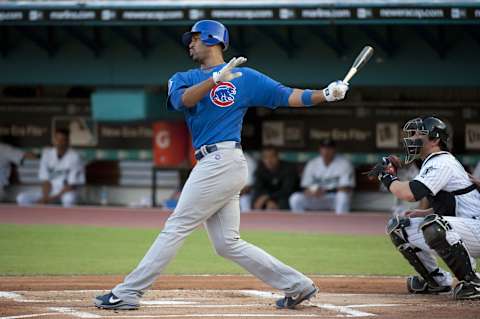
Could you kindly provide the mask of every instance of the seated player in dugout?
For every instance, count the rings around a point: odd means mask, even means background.
[[[341,155],[337,154],[335,142],[331,139],[325,139],[320,142],[319,150],[320,156],[316,157],[308,162],[305,167],[302,175],[301,184],[303,191],[297,192],[291,195],[289,199],[291,210],[296,213],[301,213],[307,210],[321,211],[322,210],[333,210],[337,214],[344,214],[350,211],[352,191],[355,186],[355,179],[354,168],[350,161]]]
[[[45,148],[42,153],[40,161],[39,173],[38,177],[42,184],[41,190],[32,192],[22,192],[17,197],[17,204],[24,206],[38,204],[54,204],[61,203],[64,207],[68,207],[78,204],[78,187],[85,184],[85,174],[83,161],[78,153],[69,147],[69,131],[66,129],[57,129],[54,134],[54,147]]]
[[[223,53],[229,47],[229,36],[227,28],[221,23],[211,20],[203,20],[197,22],[183,37],[184,44],[188,47],[190,56],[200,67],[174,74],[168,83],[167,109],[182,112],[191,133],[197,163],[191,172],[183,188],[177,206],[166,222],[165,226],[139,265],[119,284],[110,292],[96,297],[94,302],[97,307],[107,309],[139,309],[141,296],[154,282],[173,258],[184,241],[199,225],[203,224],[217,254],[234,262],[270,286],[283,292],[285,297],[277,300],[276,308],[293,308],[317,294],[317,288],[311,279],[252,244],[243,240],[239,234],[240,216],[239,193],[246,183],[248,167],[240,144],[241,129],[244,116],[250,107],[266,107],[272,109],[279,107],[309,107],[326,102],[342,100],[347,92],[349,86],[341,81],[332,82],[325,89],[305,90],[287,87],[254,69],[240,66],[247,61],[245,57],[235,57],[225,64]]]
[[[368,175],[378,178],[392,194],[401,199],[413,202],[428,199],[429,208],[408,211],[404,214],[392,217],[387,224],[387,231],[393,243],[406,260],[411,264],[418,274],[407,278],[407,288],[409,293],[428,294],[449,293],[452,288],[452,275],[438,266],[434,252],[443,260],[458,281],[453,291],[454,299],[480,299],[480,279],[477,274],[475,258],[480,256],[480,190],[472,181],[462,165],[448,150],[448,133],[446,123],[435,117],[428,116],[413,119],[407,122],[403,129],[406,136],[404,140],[406,155],[405,164],[411,163],[415,158],[423,159],[419,174],[412,181],[400,181],[395,172],[400,163],[399,159],[394,157],[385,158],[370,171]]]
[[[9,185],[9,183],[11,176],[11,164],[18,166],[22,165],[25,159],[35,159],[38,157],[36,155],[30,152],[25,152],[20,149],[7,144],[0,141],[0,203],[4,200],[6,196],[5,187]]]
[[[288,200],[289,196],[298,188],[298,175],[295,167],[291,164],[280,160],[278,150],[272,146],[267,146],[262,151],[261,160],[258,165],[254,176],[253,197],[253,209],[258,210],[262,210],[289,209]]]

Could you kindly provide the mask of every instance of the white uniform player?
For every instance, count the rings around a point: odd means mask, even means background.
[[[351,197],[351,191],[355,185],[354,169],[350,161],[341,155],[335,154],[334,143],[330,140],[324,140],[319,151],[322,155],[311,160],[307,164],[302,175],[301,186],[305,190],[302,192],[296,192],[290,196],[289,203],[293,212],[303,212],[306,210],[333,210],[338,214],[346,213],[350,211]]]
[[[450,273],[439,268],[434,253],[441,257],[459,281],[454,290],[454,298],[459,299],[480,299],[480,279],[475,272],[475,257],[480,257],[480,214],[478,207],[480,203],[480,192],[470,180],[462,165],[447,150],[448,135],[445,123],[434,117],[424,117],[411,120],[405,125],[404,130],[409,136],[404,139],[407,153],[406,163],[421,157],[423,161],[419,174],[411,181],[400,182],[397,177],[385,172],[381,165],[377,165],[373,170],[385,186],[397,197],[411,201],[417,201],[427,197],[430,204],[430,209],[407,211],[404,217],[395,216],[388,223],[387,230],[394,244],[420,275],[407,278],[407,287],[410,293],[435,293],[450,292],[453,278]]]
[[[63,206],[68,207],[74,205],[78,202],[78,186],[85,184],[85,178],[84,165],[79,154],[75,150],[68,148],[68,142],[64,143],[68,138],[68,133],[58,132],[55,135],[55,148],[47,148],[43,150],[40,163],[39,174],[39,180],[43,182],[42,191],[20,193],[17,198],[18,205],[30,205],[38,203],[56,203],[61,202]]]
[[[20,165],[24,158],[25,154],[26,153],[21,150],[13,147],[7,144],[0,143],[0,202],[4,198],[5,194],[4,188],[9,184],[9,180],[11,172],[11,164]]]

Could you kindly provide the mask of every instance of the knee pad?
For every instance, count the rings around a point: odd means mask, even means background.
[[[442,259],[452,271],[459,280],[472,281],[480,281],[477,277],[470,261],[470,256],[465,246],[461,240],[453,244],[450,244],[447,239],[447,231],[453,231],[451,226],[441,215],[431,214],[433,215],[428,215],[420,226],[426,242],[430,248],[434,250]]]
[[[394,245],[398,248],[403,245],[408,243],[408,237],[405,228],[410,225],[410,221],[407,217],[393,216],[388,222],[386,228],[386,232],[390,237]]]
[[[448,222],[439,215],[435,214],[432,214],[425,217],[424,221],[420,224],[420,228],[422,231],[426,242],[429,247],[435,251],[448,248],[450,245],[447,240],[447,231],[452,229]]]

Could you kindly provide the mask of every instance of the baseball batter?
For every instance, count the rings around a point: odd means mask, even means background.
[[[396,247],[420,275],[407,277],[407,288],[410,293],[437,294],[451,291],[452,277],[450,273],[439,268],[434,253],[440,257],[459,281],[453,292],[455,299],[480,299],[480,280],[475,271],[475,257],[480,257],[480,190],[472,182],[463,167],[447,149],[448,134],[446,124],[439,119],[429,116],[410,120],[403,128],[407,136],[404,140],[408,163],[420,157],[423,161],[419,174],[411,181],[399,181],[398,177],[385,171],[391,172],[385,162],[376,165],[370,173],[375,176],[398,198],[409,201],[418,201],[426,197],[430,205],[429,209],[407,211],[404,216],[395,216],[388,222],[387,231]]]
[[[239,192],[245,184],[247,176],[247,164],[240,145],[240,139],[243,118],[249,107],[262,106],[274,109],[281,106],[302,107],[343,99],[349,86],[340,81],[332,82],[325,90],[303,90],[286,87],[254,69],[237,67],[247,61],[244,57],[233,58],[225,64],[222,51],[228,50],[229,41],[228,30],[221,23],[210,20],[198,21],[183,37],[184,44],[189,47],[190,56],[201,68],[177,73],[169,80],[167,105],[169,109],[183,112],[192,136],[197,162],[183,188],[177,207],[167,221],[164,228],[138,266],[118,285],[109,293],[96,297],[94,302],[97,307],[108,309],[135,309],[139,307],[139,299],[161,273],[174,256],[185,240],[199,225],[204,224],[216,253],[233,261],[269,285],[284,292],[286,296],[275,303],[280,308],[292,308],[315,295],[317,290],[312,280],[253,245],[242,240],[239,233],[240,216],[239,203]]]

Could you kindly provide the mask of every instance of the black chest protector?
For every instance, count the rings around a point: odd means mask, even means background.
[[[466,194],[472,191],[476,190],[480,192],[480,189],[474,184],[473,184],[465,188],[449,192],[442,190],[438,192],[435,196],[431,194],[427,195],[428,200],[431,208],[433,208],[434,213],[439,215],[446,216],[456,216],[456,201],[455,197]],[[447,154],[447,152],[442,152],[431,156],[423,165],[432,158],[440,155]]]

